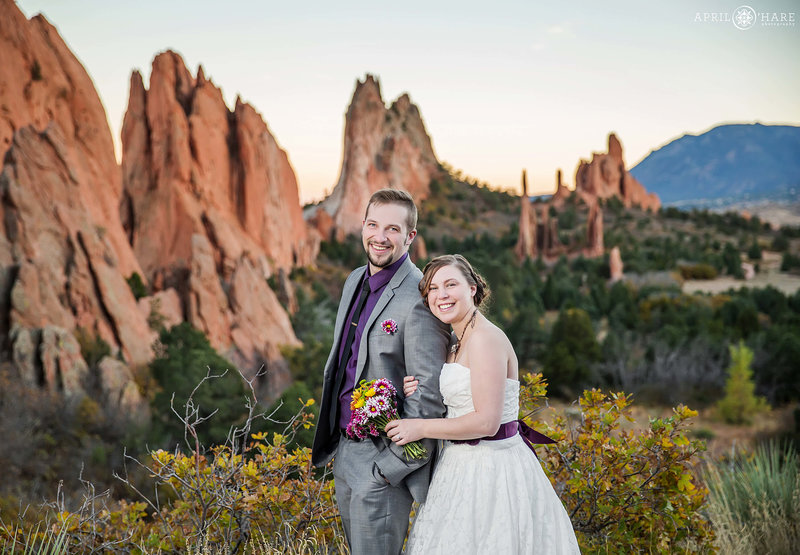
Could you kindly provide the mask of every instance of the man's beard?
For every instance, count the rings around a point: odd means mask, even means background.
[[[388,266],[392,263],[392,252],[388,251],[385,256],[385,260],[377,260],[373,257],[372,253],[368,251],[367,253],[369,262],[374,266],[380,268],[384,268]]]
[[[384,268],[388,266],[392,263],[392,260],[395,250],[391,244],[387,245],[378,244],[376,245],[383,246],[388,246],[388,249],[384,255],[381,255],[380,259],[375,258],[375,256],[370,249],[370,245],[368,243],[366,250],[369,262],[375,267],[380,268]]]

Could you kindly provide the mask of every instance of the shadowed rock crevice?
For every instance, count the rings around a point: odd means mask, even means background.
[[[99,279],[91,259],[89,251],[86,244],[86,239],[83,232],[77,231],[76,238],[78,243],[87,262],[86,265],[91,277],[95,295],[98,301],[99,307],[102,313],[103,317],[108,323],[114,337],[116,344],[122,346],[123,344],[116,322],[107,306],[99,283]]]
[[[0,268],[0,361],[6,358],[5,354],[8,353],[11,346],[11,339],[10,334],[11,330],[10,309],[12,305],[11,296],[12,288],[17,279],[19,272],[19,266],[14,264]]]

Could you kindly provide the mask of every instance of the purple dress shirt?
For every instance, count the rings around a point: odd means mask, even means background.
[[[366,323],[370,316],[386,286],[409,255],[406,253],[398,260],[370,276],[368,266],[364,279],[369,279],[370,289],[365,306],[358,321],[349,357],[345,371],[345,379],[339,394],[340,415],[339,420],[339,428],[343,430],[347,428],[351,415],[350,403],[355,384],[357,363],[360,343]],[[352,320],[356,306],[356,301],[361,292],[361,281],[356,289],[355,296],[351,301],[351,306],[349,311],[339,347],[339,361],[341,362],[346,353],[343,353],[347,328]]]

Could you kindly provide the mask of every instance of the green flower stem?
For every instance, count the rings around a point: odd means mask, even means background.
[[[421,459],[427,457],[427,450],[423,444],[418,441],[414,441],[403,446],[404,453],[407,459]],[[385,434],[385,428],[391,420],[390,420],[384,416],[377,416],[373,420]]]

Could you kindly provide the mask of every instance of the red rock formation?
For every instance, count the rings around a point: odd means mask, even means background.
[[[0,0],[0,157],[3,161],[0,180],[0,279],[0,335],[8,339],[1,346],[25,382],[63,391],[67,395],[85,395],[89,372],[73,333],[80,327],[90,336],[100,336],[131,365],[149,361],[154,334],[136,309],[136,302],[124,278],[141,269],[125,237],[118,210],[122,186],[105,112],[89,76],[46,18],[37,16],[28,21],[11,0]],[[105,389],[103,374],[90,377]],[[132,393],[127,400],[134,404],[143,402]],[[130,373],[119,379],[132,380]]]
[[[603,231],[603,212],[598,202],[594,201],[590,207],[589,214],[587,220],[587,231],[586,246],[584,250],[584,255],[588,257],[595,257],[602,256],[604,252]]]
[[[534,258],[537,254],[537,222],[536,213],[531,204],[527,189],[527,181],[525,169],[523,170],[522,177],[522,195],[520,198],[520,215],[518,240],[515,249],[516,257],[521,261],[527,258]]]
[[[406,190],[419,202],[427,196],[431,179],[440,173],[439,165],[419,111],[406,94],[402,95],[387,109],[382,98],[379,83],[373,76],[367,75],[364,82],[358,82],[346,115],[343,159],[339,179],[332,193],[316,210],[325,210],[333,217],[336,235],[340,240],[350,233],[358,233],[369,197],[380,188],[390,187]],[[314,209],[307,216],[313,216]]]
[[[545,204],[542,209],[539,222],[537,228],[537,241],[539,251],[546,257],[553,257],[562,254],[564,250],[558,235],[558,219],[550,216],[550,204]]]
[[[613,283],[622,279],[623,277],[623,264],[619,248],[616,246],[611,249],[609,256],[610,276],[610,282]]]
[[[123,182],[125,193],[122,214],[133,247],[148,280],[159,287],[173,287],[182,292],[189,322],[207,334],[211,344],[252,375],[264,361],[276,371],[270,374],[273,395],[289,382],[289,373],[279,351],[279,345],[299,345],[286,314],[266,280],[276,272],[313,262],[319,247],[319,235],[303,222],[296,180],[285,152],[280,149],[260,115],[251,106],[238,100],[232,113],[225,105],[220,91],[199,68],[197,78],[192,78],[179,54],[169,51],[154,58],[149,90],[145,91],[140,73],[132,73],[129,104],[123,124]]]
[[[657,211],[660,207],[660,201],[656,193],[648,193],[645,189],[625,168],[622,147],[616,135],[612,133],[608,139],[608,154],[594,153],[590,162],[581,159],[575,177],[576,190],[589,205],[594,198],[608,198],[615,195],[620,198],[626,207],[637,205],[647,210]]]

